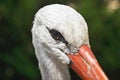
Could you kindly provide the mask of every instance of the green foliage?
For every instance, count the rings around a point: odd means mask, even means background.
[[[31,34],[32,22],[34,18],[34,16],[38,9],[45,5],[56,3],[67,4],[72,6],[79,12],[84,16],[88,24],[89,28],[90,39],[91,47],[93,50],[98,60],[106,72],[110,79],[111,80],[116,80],[119,78],[120,66],[120,62],[119,64],[120,58],[120,48],[119,50],[120,44],[120,8],[118,8],[113,12],[112,13],[108,11],[107,7],[109,0],[92,0],[94,1],[88,0],[78,0],[74,1],[66,0],[1,0],[0,3],[0,54],[0,80],[40,80],[40,73],[38,67],[37,60],[35,56],[34,50],[32,46]]]

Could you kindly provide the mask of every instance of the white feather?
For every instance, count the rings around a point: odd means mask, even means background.
[[[77,52],[78,48],[83,44],[85,44],[89,45],[88,32],[87,25],[84,19],[80,14],[70,7],[68,6],[57,4],[52,4],[54,5],[49,5],[42,8],[36,13],[32,30],[33,46],[34,44],[35,51],[39,64],[39,65],[42,75],[43,80],[70,80],[70,77],[67,64],[71,63],[70,62],[69,58],[67,57],[65,53],[69,53],[69,51],[67,47],[64,43],[60,42],[61,43],[56,43],[56,42],[51,36],[49,32],[46,27],[47,27],[50,29],[55,29],[59,31],[63,36],[65,39],[69,44],[71,52]],[[63,50],[64,52],[60,51]]]

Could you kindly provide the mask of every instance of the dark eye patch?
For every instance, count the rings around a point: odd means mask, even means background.
[[[57,30],[53,29],[50,30],[47,28],[54,40],[58,41],[62,41],[64,43],[68,44],[68,43],[64,38],[61,33]]]

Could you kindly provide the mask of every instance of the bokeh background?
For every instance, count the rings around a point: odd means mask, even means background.
[[[89,32],[91,47],[99,62],[108,76],[110,80],[119,80],[120,78],[120,0],[0,0],[0,80],[40,80],[41,78],[36,57],[35,56],[34,49],[32,45],[31,30],[33,24],[32,23],[34,19],[34,16],[38,9],[46,5],[56,3],[65,4],[71,6],[83,15],[87,22],[89,27]]]

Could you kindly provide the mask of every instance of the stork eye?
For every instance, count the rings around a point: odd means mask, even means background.
[[[50,33],[53,38],[53,39],[62,41],[63,39],[63,35],[62,37],[61,33],[54,29],[52,29],[51,28]]]
[[[60,32],[54,29],[49,30],[48,28],[47,28],[49,31],[54,40],[58,41],[62,41],[64,43],[68,44],[68,43],[64,38]]]

